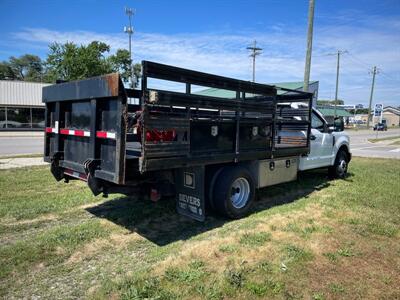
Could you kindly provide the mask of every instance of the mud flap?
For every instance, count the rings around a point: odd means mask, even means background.
[[[205,203],[204,180],[205,170],[204,166],[199,166],[195,167],[182,168],[175,171],[176,201],[177,208],[177,212],[180,214],[199,221],[205,221]]]

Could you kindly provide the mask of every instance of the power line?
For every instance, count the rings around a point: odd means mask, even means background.
[[[398,82],[400,81],[400,78],[395,78],[390,75],[388,75],[385,71],[384,73],[381,69],[380,71],[381,75],[382,75],[388,79]]]
[[[252,81],[255,82],[255,64],[256,56],[260,55],[262,50],[264,49],[257,47],[257,43],[254,39],[253,46],[251,46],[247,47],[247,49],[252,51],[252,53],[248,56],[252,57],[253,61],[253,70]]]
[[[351,53],[350,52],[348,57],[351,59],[349,60],[351,60],[355,63],[362,67],[369,72],[370,72],[371,69],[370,64],[358,58]]]

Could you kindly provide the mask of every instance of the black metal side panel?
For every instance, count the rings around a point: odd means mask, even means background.
[[[109,139],[97,138],[97,148],[98,150],[97,157],[100,161],[99,170],[96,170],[95,175],[96,177],[119,184],[125,184],[125,167],[126,123],[126,98],[123,96],[110,98],[106,101],[98,101],[98,124],[97,131],[103,132],[107,132],[115,134],[115,139]]]
[[[57,135],[54,133],[45,133],[44,136],[44,159],[46,162],[50,162],[50,158],[54,155],[57,150],[56,147],[56,143]],[[50,128],[55,128],[58,123],[59,122],[56,123],[55,115],[56,111],[56,104],[54,103],[47,103],[46,105],[45,118],[45,127]]]
[[[233,120],[227,121],[194,120],[191,125],[191,153],[195,155],[203,153],[233,153],[235,146],[235,133],[236,129],[235,124]],[[216,132],[212,132],[213,129]]]
[[[66,102],[62,103],[63,108],[62,111],[62,115],[64,116],[65,124],[62,128],[66,128],[76,130],[83,130],[88,131],[90,130],[91,116],[91,112],[90,101],[78,101],[76,102]],[[62,139],[64,140],[64,160],[77,163],[82,165],[88,158],[92,158],[90,150],[90,140],[88,137],[84,137],[68,135],[62,135]]]
[[[175,172],[176,201],[177,205],[177,209],[178,213],[196,220],[201,221],[205,221],[205,199],[204,184],[205,166],[200,166],[198,167],[194,167],[178,169]]]

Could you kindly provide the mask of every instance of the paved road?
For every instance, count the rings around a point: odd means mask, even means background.
[[[377,143],[371,143],[367,140],[376,137],[376,132],[369,130],[362,130],[356,131],[350,130],[346,132],[350,135],[351,141],[351,150],[354,156],[379,157],[390,158],[396,158],[400,159],[400,145],[389,145],[394,141],[389,141]],[[0,136],[0,157],[10,155],[22,154],[43,153],[43,136],[19,136],[15,137],[5,136]],[[392,136],[400,136],[400,129],[389,129],[387,132],[378,132],[378,138]]]
[[[385,132],[379,132],[377,133],[372,130],[347,131],[350,136],[350,142],[351,150],[354,156],[372,157],[395,158],[400,159],[400,145],[391,145],[393,142],[393,140],[389,140],[376,143],[372,143],[368,142],[368,139],[373,139],[377,137],[379,138],[396,136],[400,136],[400,129],[398,128],[396,129],[390,129]]]
[[[43,142],[44,142],[43,137],[39,136],[16,136],[18,137],[0,136],[0,157],[5,156],[25,154],[32,154],[43,153],[43,147],[44,149]]]

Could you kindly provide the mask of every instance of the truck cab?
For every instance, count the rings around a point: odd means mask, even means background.
[[[333,177],[343,178],[346,174],[348,164],[351,159],[350,144],[350,138],[343,130],[343,120],[336,118],[334,124],[329,124],[317,109],[313,108],[311,115],[310,154],[301,157],[299,163],[299,171],[328,167],[329,169],[329,174]]]

